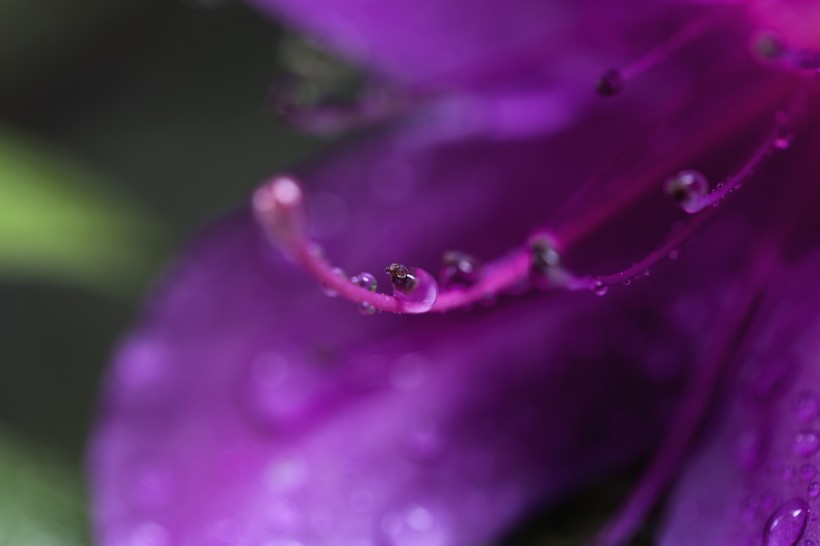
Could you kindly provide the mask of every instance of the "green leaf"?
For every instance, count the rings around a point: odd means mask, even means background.
[[[43,280],[60,284],[76,285],[114,295],[123,295],[142,280],[156,262],[162,239],[162,230],[130,199],[116,192],[114,185],[93,174],[60,152],[14,134],[0,130],[0,277]]]
[[[3,430],[0,434],[0,532],[0,546],[87,546],[89,543],[85,493],[82,486],[81,472],[52,454],[48,454],[22,442]]]

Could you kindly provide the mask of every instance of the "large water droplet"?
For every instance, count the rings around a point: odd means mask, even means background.
[[[393,263],[385,270],[389,275],[394,288],[394,296],[400,304],[402,312],[411,313],[424,313],[431,309],[438,295],[438,286],[434,278],[425,270],[415,267],[408,267],[398,263]]]
[[[792,450],[795,455],[806,458],[815,454],[820,448],[820,435],[818,432],[811,430],[804,430],[795,434],[792,444]]]
[[[801,537],[807,521],[808,509],[807,503],[801,499],[795,499],[784,504],[774,511],[766,523],[763,534],[763,541],[765,546],[794,546]]]
[[[668,196],[685,211],[691,214],[699,211],[704,207],[703,199],[707,194],[709,190],[709,183],[707,179],[701,172],[694,170],[684,170],[669,178],[665,183],[664,189]]]

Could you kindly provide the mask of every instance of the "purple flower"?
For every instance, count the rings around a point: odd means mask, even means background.
[[[148,301],[144,315],[119,348],[106,384],[90,459],[98,543],[108,546],[411,546],[467,546],[496,540],[522,518],[644,458],[651,461],[611,523],[599,535],[600,544],[624,544],[653,509],[667,499],[656,535],[661,544],[819,545],[820,449],[820,298],[812,285],[820,269],[817,214],[820,93],[818,89],[820,9],[812,1],[719,3],[514,0],[253,0],[374,73],[366,88],[382,93],[346,106],[282,109],[298,124],[317,131],[379,122],[381,126],[298,176],[278,175],[261,185],[246,207],[229,215],[193,242]]]

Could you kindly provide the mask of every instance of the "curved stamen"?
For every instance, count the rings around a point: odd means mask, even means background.
[[[535,285],[542,288],[575,291],[591,291],[601,295],[609,286],[639,277],[686,241],[706,220],[709,215],[701,214],[681,229],[672,233],[660,247],[632,266],[616,273],[600,276],[577,276],[564,266],[557,249],[562,246],[567,248],[588,235],[594,228],[612,217],[630,203],[630,199],[611,199],[599,210],[588,210],[571,224],[558,228],[545,247],[536,243],[544,238],[542,234],[533,236],[528,246],[517,248],[505,256],[471,271],[469,282],[445,286],[441,293],[435,285],[437,296],[426,297],[420,292],[409,299],[421,298],[423,305],[408,301],[405,294],[388,295],[371,291],[351,282],[327,261],[319,245],[309,239],[307,235],[303,191],[296,180],[286,175],[273,178],[258,189],[253,198],[253,212],[271,242],[279,246],[317,280],[325,290],[357,304],[370,313],[381,311],[396,313],[442,312],[467,307],[493,299],[502,294],[520,291],[520,287]],[[755,152],[740,171],[703,199],[698,211],[710,204],[716,205],[745,180],[771,151],[784,148],[784,132],[789,116],[782,114],[773,132]],[[652,188],[650,176],[629,191],[631,198]],[[433,284],[425,282],[425,290]],[[796,112],[793,105],[788,112]]]

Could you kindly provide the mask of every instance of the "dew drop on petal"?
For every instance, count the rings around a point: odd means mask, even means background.
[[[670,250],[667,256],[670,261],[676,261],[679,257],[679,251],[677,250]]]
[[[365,272],[362,272],[350,278],[350,281],[354,284],[362,288],[364,288],[374,293],[377,290],[378,286],[377,280],[373,274]]]
[[[795,499],[782,505],[774,511],[766,522],[763,533],[763,542],[765,546],[794,546],[802,536],[807,522],[808,506],[803,499]]]
[[[792,444],[792,450],[795,455],[806,458],[815,454],[820,448],[820,435],[818,432],[811,430],[804,430],[795,434]]]
[[[701,172],[694,170],[683,170],[666,180],[664,187],[666,194],[679,206],[685,211],[691,214],[698,212],[704,207],[704,203],[703,199],[709,191],[709,183],[707,179]]]
[[[817,498],[820,493],[820,483],[816,482],[811,482],[807,487],[807,493],[810,498]]]
[[[804,464],[800,470],[800,474],[803,481],[808,481],[814,478],[817,474],[817,470],[815,466],[810,464]]]
[[[401,306],[401,311],[408,313],[424,313],[431,309],[438,295],[438,286],[435,280],[426,270],[415,267],[408,267],[398,263],[393,263],[385,270],[389,275],[394,288],[394,296]]]

